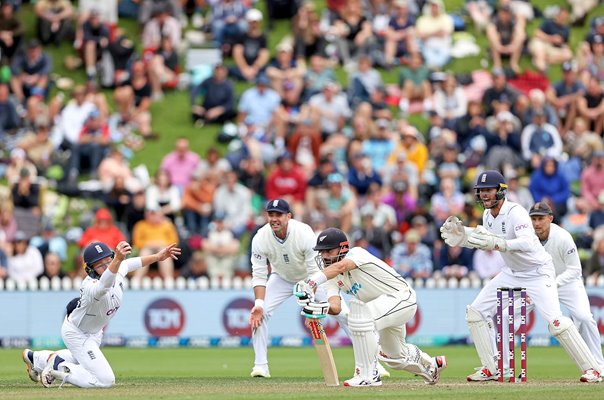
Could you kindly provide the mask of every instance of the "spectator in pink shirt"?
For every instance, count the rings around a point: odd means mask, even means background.
[[[604,192],[604,152],[600,151],[595,151],[592,156],[592,159],[590,165],[584,169],[581,175],[581,200],[585,202],[585,206],[590,210],[595,210],[599,208],[598,197],[600,194]]]
[[[189,142],[187,138],[182,137],[176,140],[175,150],[165,156],[161,164],[161,169],[167,172],[173,185],[177,186],[182,192],[184,189],[191,181],[193,173],[198,167],[200,163],[200,156],[194,152],[189,150]]]

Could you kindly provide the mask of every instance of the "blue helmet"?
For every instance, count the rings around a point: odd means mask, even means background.
[[[494,170],[488,170],[479,174],[477,178],[476,183],[474,186],[475,191],[475,195],[477,202],[484,206],[484,204],[480,197],[480,189],[497,188],[496,197],[496,201],[490,208],[496,207],[502,199],[504,199],[507,192],[508,187],[506,183],[505,179],[502,174],[498,171]]]
[[[95,263],[107,257],[113,257],[114,253],[105,243],[99,242],[93,242],[86,247],[83,252],[83,258],[87,274],[94,279],[98,279],[100,276],[93,267]]]

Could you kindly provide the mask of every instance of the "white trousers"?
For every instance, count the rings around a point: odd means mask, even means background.
[[[411,292],[401,297],[389,294],[382,295],[366,304],[374,320],[379,340],[380,347],[385,354],[394,359],[407,358],[406,333],[406,329],[405,325],[415,316],[417,309],[416,291],[411,290]],[[431,357],[425,353],[420,351],[420,356],[422,363],[429,365],[431,361]]]
[[[62,328],[62,337],[68,351],[60,351],[58,355],[66,360],[59,365],[69,368],[70,373],[66,377],[65,382],[82,388],[97,387],[111,387],[115,382],[115,377],[111,367],[100,348],[103,334],[99,332],[95,334],[86,334],[82,332],[65,318]]]
[[[515,272],[506,267],[490,281],[483,288],[470,306],[478,311],[487,322],[491,321],[489,332],[492,354],[497,354],[495,335],[495,324],[492,322],[496,315],[496,310],[497,288],[502,287],[513,288],[518,287],[522,287],[526,288],[526,293],[531,299],[541,317],[549,324],[562,315],[559,302],[555,279],[555,270],[551,263],[530,271]],[[506,313],[507,303],[504,296],[503,312]],[[507,358],[504,350],[504,360]]]
[[[571,318],[577,327],[580,334],[582,336],[591,352],[600,366],[604,368],[604,359],[602,351],[601,339],[597,324],[592,314],[589,301],[588,296],[583,283],[581,280],[576,280],[558,288],[559,300],[561,304],[568,308]]]
[[[293,288],[295,283],[289,282],[285,280],[276,274],[271,274],[267,282],[264,303],[264,313],[263,320],[260,326],[253,331],[252,338],[252,342],[255,354],[255,359],[254,364],[257,366],[266,366],[268,363],[267,351],[268,353],[268,321],[278,307],[289,298],[293,296]],[[342,312],[336,318],[342,328],[348,333],[347,319],[348,309],[347,305],[342,300]],[[325,293],[321,285],[317,289],[315,296],[318,301],[327,301]]]

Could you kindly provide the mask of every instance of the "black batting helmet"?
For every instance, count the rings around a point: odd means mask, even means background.
[[[484,206],[483,202],[480,197],[480,189],[497,188],[496,196],[496,200],[494,204],[490,208],[496,207],[502,199],[504,199],[507,192],[508,187],[504,177],[499,171],[493,170],[488,170],[479,174],[477,178],[476,183],[474,186],[475,191],[475,195],[477,202]]]
[[[105,243],[99,242],[93,242],[86,247],[83,252],[83,258],[85,265],[85,269],[88,275],[93,278],[96,279],[101,276],[94,270],[93,265],[97,262],[107,257],[113,257],[114,253]]]
[[[317,262],[320,269],[321,269],[334,263],[341,260],[345,256],[349,249],[349,242],[347,236],[342,230],[335,228],[328,228],[319,234],[316,245],[312,250],[318,251],[329,250],[339,248],[340,250],[337,256],[333,257],[322,257],[320,254],[317,258]]]

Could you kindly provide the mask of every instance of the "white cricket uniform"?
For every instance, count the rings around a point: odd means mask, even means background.
[[[601,340],[597,324],[591,312],[589,300],[583,282],[581,265],[576,245],[570,233],[553,222],[550,227],[548,239],[542,243],[545,249],[552,257],[555,270],[559,301],[568,308],[571,318],[577,326],[580,333],[600,366],[604,367],[604,358],[602,352]]]
[[[61,331],[62,337],[67,349],[58,351],[58,355],[66,361],[59,365],[67,367],[70,371],[65,381],[79,387],[109,387],[115,383],[115,377],[111,367],[100,349],[104,328],[113,317],[121,305],[123,293],[123,282],[127,274],[142,267],[141,257],[136,257],[122,262],[117,273],[113,274],[107,268],[98,280],[87,276],[82,283],[80,290],[80,300],[77,307],[64,320]],[[34,364],[37,371],[45,368],[45,362],[35,355]]]
[[[495,317],[497,292],[497,287],[525,287],[537,310],[545,320],[549,324],[561,315],[559,300],[556,288],[555,273],[552,258],[540,244],[538,238],[535,233],[528,212],[518,204],[505,199],[497,217],[493,217],[489,209],[485,210],[483,216],[483,226],[490,232],[506,239],[507,252],[500,252],[505,264],[500,273],[485,285],[471,305],[476,310],[488,321]]]
[[[358,267],[325,282],[328,297],[336,295],[342,290],[365,303],[375,324],[382,350],[392,358],[405,358],[406,350],[404,345],[406,336],[405,325],[415,315],[417,308],[416,293],[401,275],[393,268],[361,247],[352,247],[344,257],[352,261]]]
[[[318,254],[313,248],[316,241],[316,235],[310,226],[294,219],[290,219],[288,223],[287,232],[285,240],[281,240],[273,232],[269,223],[260,228],[252,240],[251,262],[252,266],[252,286],[266,286],[263,322],[253,333],[252,340],[255,353],[255,365],[263,366],[268,364],[267,356],[268,332],[267,322],[277,308],[286,300],[293,295],[293,288],[295,283],[305,279],[319,270],[316,260]],[[317,300],[322,301],[326,300],[323,289],[319,287],[316,294]],[[342,327],[345,329],[345,320],[338,318]],[[271,272],[269,277],[269,263]]]

